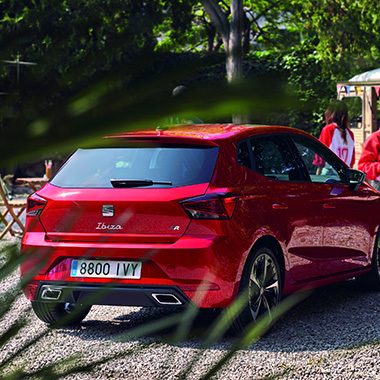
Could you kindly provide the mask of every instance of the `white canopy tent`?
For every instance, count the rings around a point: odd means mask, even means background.
[[[380,83],[380,68],[372,70],[356,75],[347,82],[352,83],[359,83],[357,82],[369,84],[372,83]]]

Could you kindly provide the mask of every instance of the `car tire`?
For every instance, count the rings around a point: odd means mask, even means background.
[[[79,304],[65,303],[59,303],[47,302],[33,301],[32,306],[33,310],[38,318],[42,321],[46,323],[51,326],[63,327],[70,326],[75,326],[81,323],[83,319],[87,316],[92,306],[83,305]]]
[[[380,291],[380,245],[380,236],[378,236],[375,246],[374,252],[372,256],[371,271],[364,275],[357,277],[356,279],[361,286],[367,289],[372,290]]]
[[[281,300],[282,291],[283,277],[279,260],[273,249],[262,246],[254,251],[249,258],[245,267],[243,273],[239,290],[239,295],[245,292],[246,301],[247,305],[240,314],[234,321],[234,327],[237,332],[243,332],[245,328],[266,315],[268,318],[268,326],[272,320],[271,311]]]

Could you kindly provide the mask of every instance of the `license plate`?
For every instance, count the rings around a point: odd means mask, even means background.
[[[103,278],[110,278],[133,279],[141,279],[142,262],[118,261],[112,261],[90,260],[72,260],[71,271],[71,277],[80,277]]]

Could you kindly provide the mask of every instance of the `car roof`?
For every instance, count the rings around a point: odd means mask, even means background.
[[[223,141],[239,141],[245,138],[256,135],[279,134],[284,133],[301,134],[311,136],[300,130],[293,128],[281,126],[257,125],[216,124],[189,124],[187,125],[176,125],[166,128],[160,128],[148,130],[144,130],[125,132],[106,136],[106,138],[124,138],[132,140],[143,140],[147,141],[152,140],[169,140],[194,142],[215,143]]]

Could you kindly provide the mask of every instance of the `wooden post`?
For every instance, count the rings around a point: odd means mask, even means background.
[[[371,129],[371,133],[377,131],[377,96],[376,91],[374,87],[371,87],[371,102],[372,112]]]
[[[377,130],[377,99],[376,92],[374,88],[370,86],[364,86],[363,107],[363,140],[365,141],[369,135]]]

